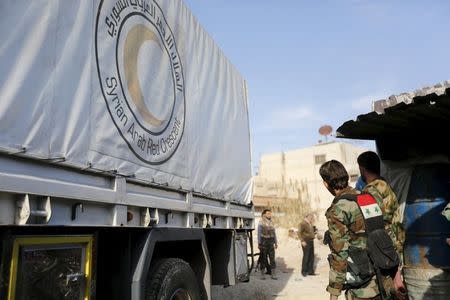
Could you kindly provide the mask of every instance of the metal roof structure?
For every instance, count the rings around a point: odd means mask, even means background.
[[[407,138],[422,136],[427,137],[439,135],[444,136],[449,134],[445,132],[450,128],[449,122],[450,120],[450,79],[431,87],[427,87],[410,93],[405,93],[391,96],[387,99],[375,101],[373,104],[373,112],[357,116],[357,120],[350,120],[341,125],[337,130],[337,137],[355,139],[376,140],[378,141],[387,139],[392,140],[399,136],[403,140]]]

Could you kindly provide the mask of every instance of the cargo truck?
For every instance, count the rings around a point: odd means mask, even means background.
[[[211,285],[231,285],[248,279],[251,232],[254,227],[254,214],[251,202],[251,164],[247,90],[245,80],[225,56],[181,0],[65,0],[11,0],[0,3],[0,299],[134,299],[211,299]]]

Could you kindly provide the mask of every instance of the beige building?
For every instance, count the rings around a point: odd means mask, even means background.
[[[256,209],[268,206],[275,207],[281,207],[286,199],[297,199],[303,202],[308,202],[312,209],[321,212],[328,208],[332,200],[332,196],[325,188],[319,173],[320,166],[326,161],[335,159],[343,163],[350,175],[350,184],[354,186],[359,175],[357,160],[358,154],[368,150],[363,148],[355,146],[350,143],[334,142],[322,143],[311,147],[283,152],[263,155],[260,160],[259,171],[254,180],[254,202]]]

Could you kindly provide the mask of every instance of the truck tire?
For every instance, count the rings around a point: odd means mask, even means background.
[[[200,294],[199,285],[192,269],[188,263],[181,259],[175,258],[159,259],[150,269],[146,285],[145,300],[200,300]]]

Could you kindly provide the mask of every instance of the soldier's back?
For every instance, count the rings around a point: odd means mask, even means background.
[[[326,213],[330,236],[330,246],[332,258],[331,257],[333,268],[337,272],[333,275],[330,271],[330,285],[333,285],[332,281],[341,282],[345,282],[347,269],[348,249],[351,247],[367,250],[367,238],[365,234],[365,224],[363,216],[359,207],[355,200],[345,199],[346,193],[342,193],[339,200],[334,201]],[[376,297],[379,293],[374,275],[369,282],[363,287],[351,290],[354,296],[362,298],[369,298]],[[357,194],[357,190],[349,189],[346,194],[353,195]]]

